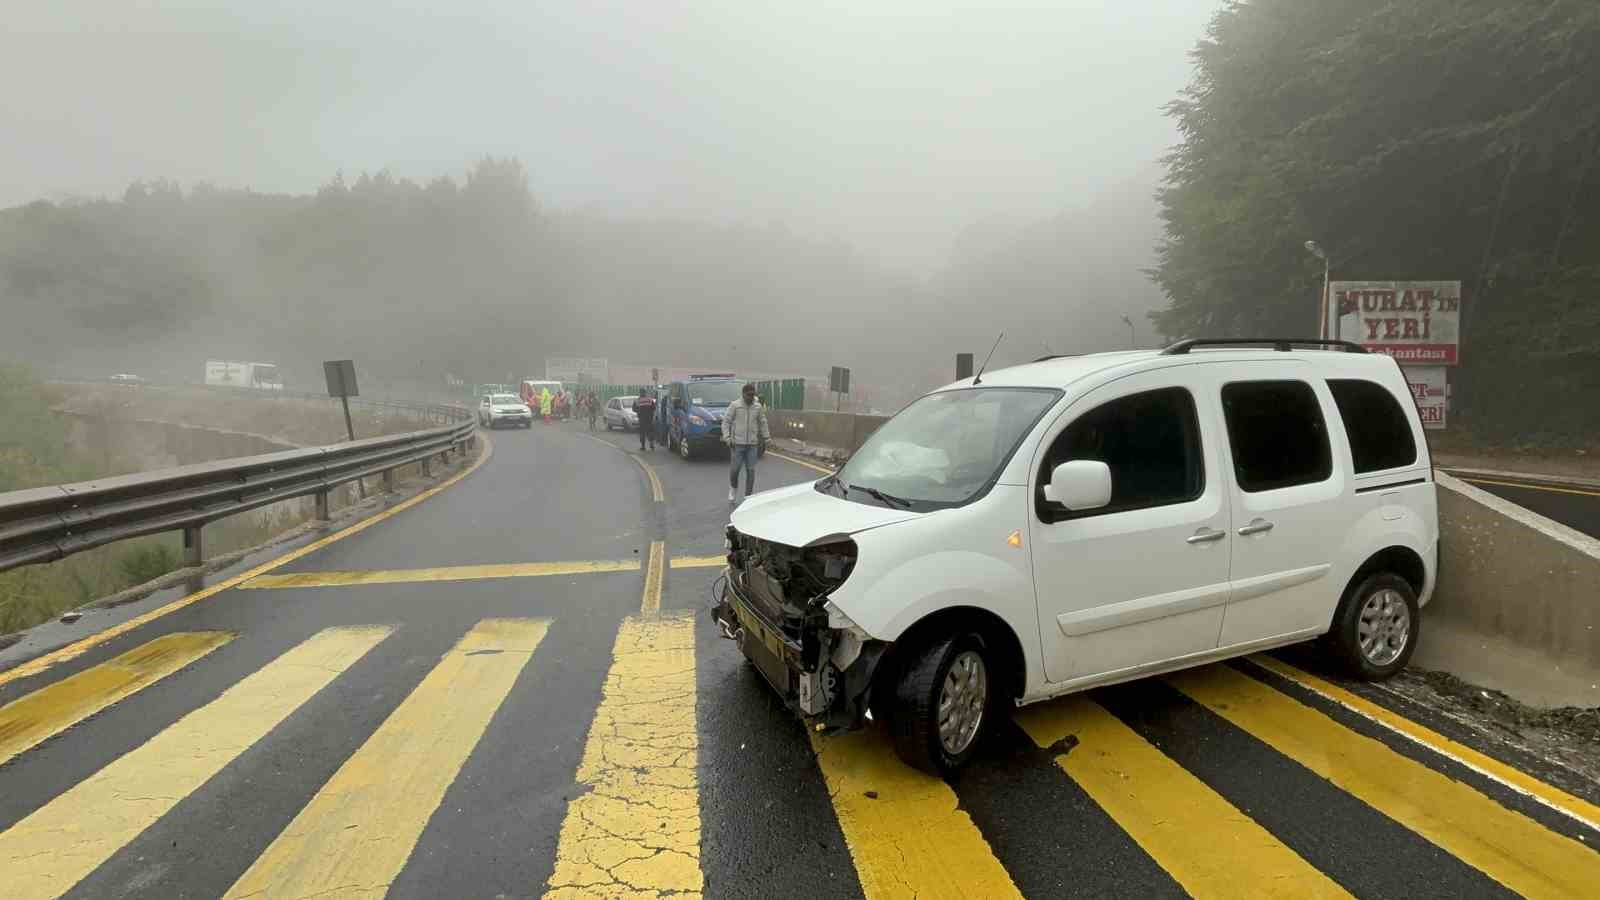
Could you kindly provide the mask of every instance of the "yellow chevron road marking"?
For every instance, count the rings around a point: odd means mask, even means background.
[[[1077,746],[1055,759],[1058,765],[1189,894],[1197,898],[1276,897],[1286,898],[1349,897],[1348,893],[1236,807],[1103,708],[1084,697],[1076,696],[1022,710],[1017,720],[1038,746],[1048,748],[1070,735],[1077,737]]]
[[[546,620],[490,619],[480,622],[457,643],[357,751],[341,767],[225,895],[228,899],[261,896],[304,897],[338,895],[381,896],[400,872],[432,814],[548,630]]]
[[[60,732],[173,673],[233,639],[235,635],[226,631],[172,633],[155,639],[98,665],[73,675],[0,708],[0,764]]]
[[[1528,774],[1451,739],[1330,682],[1264,654],[1249,657],[1251,662],[1294,682],[1339,704],[1354,712],[1516,791],[1524,794],[1600,832],[1600,807],[1548,784]]]
[[[1528,897],[1592,897],[1600,878],[1600,852],[1552,831],[1474,789],[1345,726],[1277,690],[1225,666],[1212,666],[1168,676],[1168,681],[1186,695],[1352,795],[1514,891]]]
[[[325,629],[235,684],[215,700],[188,715],[43,806],[0,835],[0,892],[9,900],[32,900],[62,895],[238,756],[390,634],[388,627]]]
[[[884,735],[876,730],[825,738],[812,735],[816,757],[867,900],[892,897],[977,898],[1000,900],[1022,896],[969,815],[959,808],[957,796],[948,784],[902,764]]]

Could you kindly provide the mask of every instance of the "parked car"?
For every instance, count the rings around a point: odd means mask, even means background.
[[[729,568],[714,617],[790,706],[815,730],[859,728],[867,714],[888,724],[897,752],[908,764],[945,774],[965,764],[1006,707],[1317,638],[1345,669],[1359,679],[1385,679],[1407,665],[1435,582],[1438,534],[1435,489],[1424,431],[1396,361],[1345,343],[1184,341],[1166,349],[1052,359],[966,379],[920,398],[878,429],[840,471],[819,481],[757,494],[735,510],[727,530]]]
[[[605,424],[608,431],[613,430],[621,430],[625,431],[636,430],[638,426],[637,414],[633,411],[632,406],[637,399],[636,395],[613,397],[607,403],[604,409]]]
[[[138,387],[143,385],[147,382],[141,377],[136,375],[124,373],[119,373],[109,377],[109,382],[113,384]]]
[[[516,395],[507,393],[484,395],[480,400],[478,416],[480,425],[492,430],[504,425],[531,427],[533,415],[530,407]]]

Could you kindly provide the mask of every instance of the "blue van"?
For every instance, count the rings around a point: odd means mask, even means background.
[[[686,380],[671,383],[666,406],[669,419],[667,440],[669,449],[677,451],[686,461],[710,448],[721,449],[721,423],[728,407],[740,398],[744,382],[731,373],[692,375]]]

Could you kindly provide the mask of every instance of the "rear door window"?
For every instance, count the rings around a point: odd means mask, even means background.
[[[1224,386],[1221,393],[1236,479],[1242,491],[1254,493],[1325,481],[1332,475],[1331,454],[1325,421],[1316,394],[1308,383],[1292,380],[1234,382]]]
[[[1359,474],[1413,465],[1417,459],[1417,450],[1411,425],[1403,409],[1389,390],[1376,383],[1362,379],[1330,379],[1327,383],[1339,411],[1351,448],[1355,474]]]

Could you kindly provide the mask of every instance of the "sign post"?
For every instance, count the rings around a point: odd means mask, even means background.
[[[846,367],[832,366],[830,373],[830,390],[836,393],[836,413],[840,408],[841,396],[850,392],[850,369]]]
[[[353,360],[324,361],[325,376],[330,397],[341,398],[348,438],[352,443],[355,439],[348,398],[359,394]],[[363,500],[366,496],[363,479],[356,479],[359,493]]]

